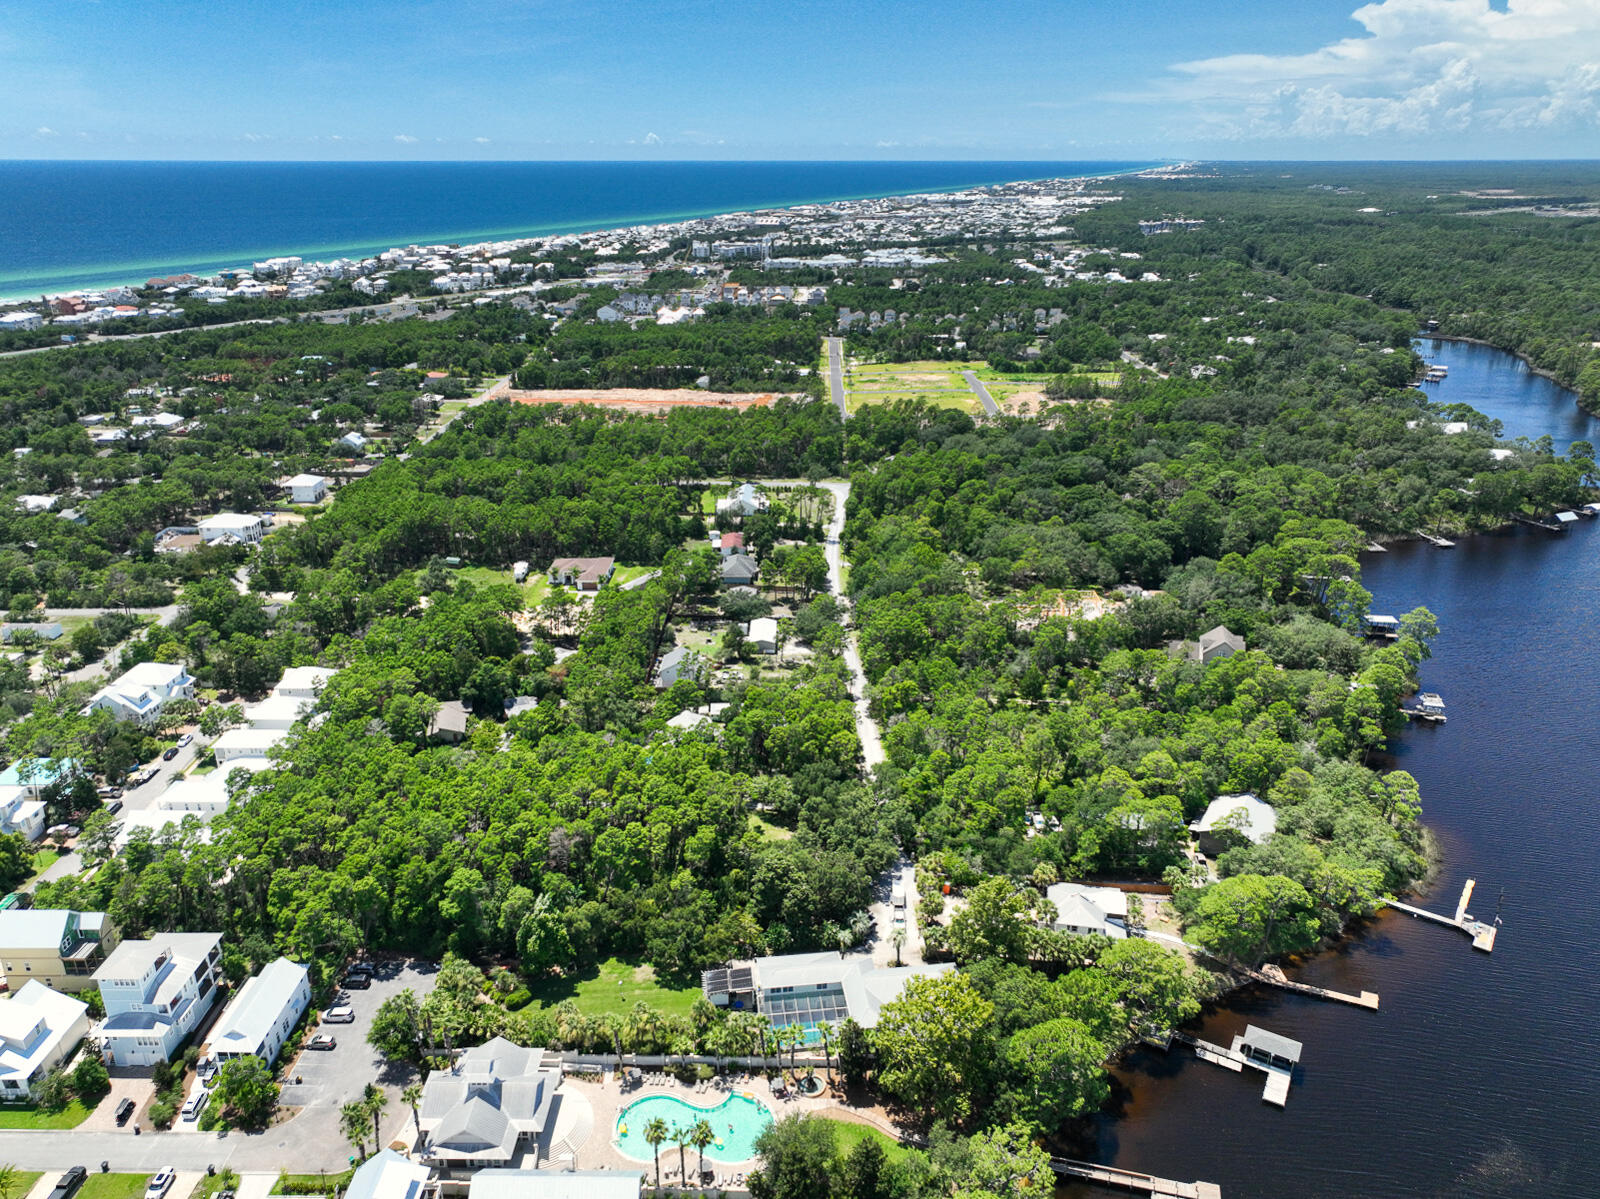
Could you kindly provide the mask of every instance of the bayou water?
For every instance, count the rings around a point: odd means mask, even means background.
[[[1442,629],[1421,681],[1447,700],[1447,725],[1413,725],[1396,741],[1388,766],[1415,774],[1443,860],[1422,905],[1451,913],[1466,877],[1478,880],[1472,914],[1504,922],[1492,957],[1474,951],[1464,933],[1385,911],[1341,945],[1290,969],[1291,976],[1346,992],[1373,990],[1382,998],[1377,1013],[1259,988],[1243,991],[1203,1021],[1198,1036],[1225,1044],[1249,1022],[1304,1042],[1303,1062],[1284,1110],[1262,1103],[1260,1074],[1236,1075],[1199,1062],[1188,1051],[1138,1051],[1118,1074],[1118,1106],[1097,1124],[1098,1161],[1165,1177],[1218,1182],[1226,1199],[1389,1197],[1590,1197],[1600,1194],[1594,1121],[1600,1096],[1600,801],[1592,752],[1600,706],[1600,521],[1587,520],[1560,536],[1527,529],[1462,539],[1454,550],[1413,543],[1363,557],[1363,573],[1377,612],[1402,613],[1420,604],[1437,614]],[[1574,397],[1508,354],[1474,344],[1426,341],[1418,349],[1451,370],[1428,394],[1443,403],[1463,402],[1503,422],[1506,437],[1600,440],[1600,423],[1575,408]],[[1062,1194],[1102,1194],[1074,1186]]]

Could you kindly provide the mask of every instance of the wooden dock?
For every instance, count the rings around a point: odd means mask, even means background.
[[[1467,910],[1475,887],[1475,879],[1466,879],[1454,916],[1448,916],[1390,898],[1383,900],[1386,905],[1414,916],[1458,929],[1471,937],[1473,948],[1486,953],[1493,952],[1499,925],[1486,923],[1475,919]]]
[[[1354,995],[1288,979],[1278,967],[1269,964],[1260,970],[1255,970],[1245,967],[1237,967],[1238,972],[1260,983],[1316,997],[1376,1011],[1379,1007],[1379,995],[1366,990]]]
[[[1453,548],[1456,543],[1448,539],[1434,535],[1418,530],[1416,534],[1418,537],[1428,542],[1437,548]]]
[[[1565,533],[1565,525],[1555,521],[1548,521],[1519,514],[1513,514],[1510,519],[1516,523],[1553,533]]]
[[[1262,1071],[1266,1076],[1262,1099],[1279,1107],[1286,1106],[1293,1071],[1258,1061],[1237,1049],[1240,1038],[1235,1038],[1235,1047],[1228,1047],[1202,1040],[1184,1032],[1174,1032],[1173,1038],[1190,1046],[1200,1060],[1240,1074],[1246,1068]]]
[[[1190,1182],[1160,1178],[1152,1175],[1063,1158],[1051,1158],[1051,1168],[1057,1175],[1093,1182],[1100,1185],[1134,1192],[1162,1199],[1221,1199],[1221,1188],[1216,1184],[1202,1181]]]

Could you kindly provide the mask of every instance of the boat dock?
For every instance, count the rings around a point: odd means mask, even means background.
[[[1384,901],[1386,905],[1414,916],[1458,929],[1472,938],[1473,948],[1489,954],[1493,951],[1499,925],[1478,921],[1467,911],[1475,886],[1475,880],[1468,878],[1465,883],[1454,916],[1448,916],[1389,898]]]
[[[1565,531],[1565,524],[1551,520],[1545,520],[1512,513],[1511,520],[1515,523],[1553,533],[1561,533]]]
[[[1315,997],[1343,1003],[1375,1011],[1379,1009],[1379,997],[1377,993],[1366,991],[1355,994],[1344,993],[1321,987],[1288,979],[1277,965],[1268,964],[1258,971],[1245,967],[1237,967],[1238,972],[1260,983]]]
[[[1227,1047],[1205,1041],[1185,1032],[1175,1032],[1172,1038],[1192,1047],[1198,1059],[1240,1074],[1246,1068],[1262,1071],[1266,1076],[1262,1097],[1264,1101],[1279,1107],[1286,1106],[1294,1067],[1298,1062],[1301,1050],[1300,1043],[1251,1025]]]
[[[1051,1158],[1051,1168],[1057,1175],[1093,1182],[1100,1185],[1134,1192],[1162,1199],[1221,1199],[1221,1188],[1216,1184],[1202,1181],[1188,1182],[1160,1178],[1156,1176],[1064,1158]]]
[[[1456,543],[1448,539],[1419,530],[1415,533],[1419,538],[1428,542],[1437,548],[1453,548]]]

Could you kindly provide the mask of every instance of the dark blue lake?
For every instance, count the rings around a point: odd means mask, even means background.
[[[1600,709],[1600,522],[1585,521],[1563,536],[1529,530],[1463,539],[1454,550],[1407,543],[1362,560],[1375,611],[1399,613],[1421,604],[1438,615],[1442,632],[1421,681],[1448,701],[1447,725],[1413,725],[1393,748],[1392,765],[1415,774],[1444,860],[1423,906],[1451,912],[1466,877],[1477,879],[1474,915],[1505,920],[1492,957],[1477,952],[1454,930],[1390,912],[1291,975],[1343,991],[1373,990],[1382,997],[1376,1013],[1281,993],[1244,992],[1205,1022],[1201,1037],[1222,1042],[1251,1022],[1304,1042],[1303,1066],[1284,1110],[1262,1104],[1260,1075],[1241,1077],[1198,1062],[1188,1053],[1136,1052],[1119,1076],[1127,1091],[1121,1112],[1098,1125],[1099,1160],[1128,1169],[1219,1183],[1227,1199],[1390,1197],[1593,1197],[1600,1192],[1593,1170],[1600,1077],[1595,1020],[1600,1004],[1600,806],[1592,746],[1594,713]],[[1440,342],[1426,350],[1450,366],[1449,379],[1427,391],[1434,400],[1465,402],[1504,422],[1507,436],[1596,438],[1600,424],[1577,410],[1571,396],[1499,350]]]

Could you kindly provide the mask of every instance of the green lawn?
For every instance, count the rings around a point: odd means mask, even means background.
[[[41,848],[32,854],[32,872],[30,879],[40,875],[60,858],[60,851],[54,848]]]
[[[45,1111],[31,1105],[0,1106],[0,1129],[53,1130],[76,1128],[92,1111],[74,1098],[64,1107],[56,1111]]]
[[[757,814],[752,814],[750,818],[753,825],[765,840],[780,841],[791,839],[794,835],[791,830],[769,822]]]
[[[917,1151],[905,1146],[872,1127],[852,1122],[829,1120],[834,1128],[836,1143],[841,1156],[847,1155],[860,1141],[875,1140],[884,1151],[889,1160],[894,1161],[908,1157]]]
[[[141,1199],[151,1174],[97,1173],[91,1172],[74,1199]]]
[[[615,566],[610,582],[611,586],[620,586],[660,568],[652,566],[627,566],[619,564]]]
[[[42,1176],[43,1172],[33,1171],[18,1171],[13,1174],[13,1189],[11,1193],[19,1199],[27,1195]]]
[[[613,958],[590,967],[580,975],[543,980],[529,988],[534,1000],[550,1008],[568,999],[574,999],[585,1015],[621,1014],[630,1010],[640,1001],[661,1012],[687,1016],[695,999],[701,995],[700,987],[691,985],[679,988],[670,988],[656,982],[652,968],[642,963]]]

